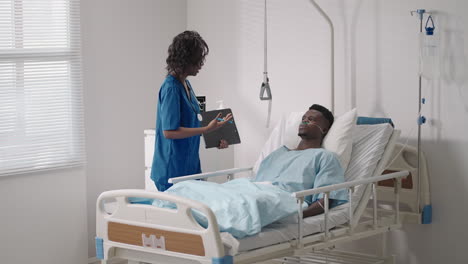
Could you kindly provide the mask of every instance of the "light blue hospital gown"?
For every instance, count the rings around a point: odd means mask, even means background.
[[[345,182],[343,170],[335,154],[322,148],[315,148],[303,150],[289,150],[285,145],[270,154],[262,161],[255,179],[256,182],[269,182],[288,192],[296,192],[308,189],[323,187],[329,185],[341,183]],[[335,206],[347,201],[347,193],[345,189],[334,191],[330,193],[330,199],[333,199],[331,206]],[[310,204],[323,197],[323,194],[317,194],[312,197],[306,197],[306,202]]]
[[[166,192],[172,194],[201,202],[209,207],[216,216],[219,228],[223,232],[228,232],[237,238],[241,238],[259,233],[261,228],[287,216],[297,213],[297,206],[296,199],[291,196],[292,192],[344,182],[343,171],[338,160],[333,153],[320,149],[310,149],[299,151],[291,151],[284,146],[272,153],[262,162],[257,175],[256,182],[268,181],[273,184],[259,184],[244,178],[237,179],[221,184],[203,181],[184,181],[169,188]],[[330,198],[342,202],[346,200],[346,191],[331,192]],[[207,226],[206,218],[194,209],[192,212],[196,220],[203,226]],[[177,208],[171,202],[155,200],[152,205],[169,208]],[[309,204],[322,196],[316,195],[308,199]]]

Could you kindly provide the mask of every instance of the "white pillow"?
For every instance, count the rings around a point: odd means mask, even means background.
[[[347,168],[351,158],[352,146],[352,131],[354,126],[356,125],[357,113],[355,108],[336,118],[332,126],[327,134],[324,139],[322,146],[327,150],[336,153],[340,161],[342,167],[345,172]]]
[[[304,114],[304,112],[291,112],[286,118],[285,116],[284,138],[284,143],[282,143],[290,149],[295,149],[298,145],[301,140],[301,139],[298,135],[298,130],[299,126],[302,121],[302,118]]]

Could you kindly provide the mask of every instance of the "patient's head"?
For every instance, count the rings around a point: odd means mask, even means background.
[[[323,140],[323,139],[329,130],[334,121],[333,114],[326,108],[320,105],[314,103],[309,109],[302,117],[302,121],[299,127],[298,135],[303,139],[318,139]]]
[[[315,110],[321,112],[323,116],[328,122],[328,127],[327,132],[329,129],[332,125],[334,121],[334,117],[332,112],[327,109],[327,108],[322,106],[318,104],[313,104],[310,108],[309,106],[309,110]]]

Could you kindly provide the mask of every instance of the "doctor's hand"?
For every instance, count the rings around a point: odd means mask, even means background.
[[[227,140],[221,139],[219,143],[218,149],[224,149],[229,147],[229,144]]]
[[[232,118],[232,113],[227,114],[224,118],[221,118],[221,114],[223,113],[219,113],[205,128],[206,129],[205,133],[208,133],[213,131],[221,127],[231,120]]]

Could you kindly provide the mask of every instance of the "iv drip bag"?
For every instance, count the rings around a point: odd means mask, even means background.
[[[428,80],[431,80],[437,77],[438,67],[438,42],[437,37],[434,33],[435,28],[434,23],[430,15],[426,21],[425,32],[420,33],[420,73],[422,77]],[[430,21],[432,23],[432,27],[428,25]]]

